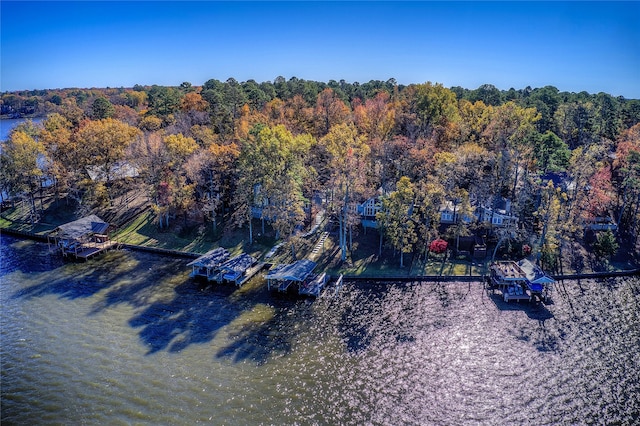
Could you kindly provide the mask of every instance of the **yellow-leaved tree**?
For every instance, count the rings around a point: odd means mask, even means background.
[[[77,161],[80,166],[88,167],[96,171],[98,178],[93,180],[92,184],[96,194],[105,194],[110,204],[112,200],[112,186],[114,179],[118,177],[118,166],[124,161],[126,150],[133,141],[140,136],[140,131],[134,127],[115,119],[108,118],[101,120],[83,122],[75,135],[77,148]]]
[[[35,203],[35,192],[41,188],[41,180],[43,173],[41,169],[38,165],[39,156],[44,153],[43,145],[25,131],[21,130],[14,130],[10,135],[9,139],[2,144],[2,149],[0,153],[0,179],[2,186],[0,189],[10,195],[19,196],[26,196],[30,205],[29,215],[32,225],[37,219],[37,211]]]

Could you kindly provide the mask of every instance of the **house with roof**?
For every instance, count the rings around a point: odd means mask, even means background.
[[[379,196],[374,196],[362,202],[363,203],[354,204],[351,209],[352,211],[360,216],[361,224],[364,228],[372,228],[376,229],[378,226],[376,218],[376,214],[382,210],[382,204],[381,200]]]
[[[517,262],[511,261],[500,261],[492,263],[490,269],[490,283],[501,291],[505,301],[514,300],[532,300],[534,296],[541,300],[547,301],[552,291],[555,280],[547,274],[538,266],[526,259],[523,259]]]
[[[269,270],[266,276],[267,285],[269,290],[274,288],[281,292],[287,292],[290,286],[295,283],[298,287],[298,292],[306,288],[319,277],[312,273],[317,264],[309,259],[302,259],[290,264],[280,264]]]
[[[242,253],[222,263],[219,268],[219,274],[216,281],[221,282],[226,282],[235,284],[237,286],[241,286],[247,279],[251,277],[251,272],[256,263],[256,259],[248,254]]]
[[[456,206],[452,201],[448,200],[440,206],[440,223],[446,225],[457,223],[462,220],[465,223],[470,223],[476,220],[476,216],[461,215],[460,208]]]
[[[478,221],[490,223],[494,227],[500,227],[515,226],[518,221],[518,217],[512,213],[511,201],[505,198],[499,198],[490,206],[482,205],[476,208],[475,215]]]
[[[106,182],[112,180],[116,180],[128,178],[135,178],[139,176],[139,168],[133,164],[126,161],[119,161],[110,166],[108,173],[104,165],[97,165],[87,166],[86,170],[91,180],[98,182]]]
[[[611,216],[601,216],[595,217],[584,221],[583,224],[585,231],[616,231],[618,227],[614,220]]]
[[[220,266],[230,258],[230,254],[226,249],[219,247],[209,251],[186,265],[188,266],[192,266],[192,271],[190,275],[192,277],[199,277],[206,278],[209,282],[217,279],[220,273]]]

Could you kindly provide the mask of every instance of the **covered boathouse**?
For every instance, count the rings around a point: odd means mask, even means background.
[[[118,243],[111,241],[109,236],[110,224],[104,221],[95,215],[91,215],[59,226],[47,235],[49,245],[54,244],[55,248],[61,252],[64,257],[71,257],[86,260],[90,257],[112,248]]]
[[[526,300],[530,301],[534,296],[542,300],[546,301],[550,294],[554,280],[543,272],[538,266],[525,259],[518,262],[510,261],[499,261],[491,264],[490,275],[488,282],[492,289],[497,289],[503,294],[503,298],[507,303],[511,300]]]
[[[228,260],[221,265],[220,264],[218,275],[215,280],[218,282],[225,282],[232,283],[239,287],[256,274],[265,264],[256,264],[256,259],[245,253],[243,253]]]
[[[230,254],[226,249],[219,247],[208,252],[189,263],[187,266],[192,266],[193,269],[190,275],[192,277],[200,277],[205,278],[209,281],[216,280],[220,272],[219,267],[230,258]]]
[[[316,266],[316,263],[307,259],[303,259],[290,264],[281,264],[276,266],[267,273],[266,278],[269,291],[274,288],[281,292],[287,292],[290,286],[295,283],[297,285],[299,294],[318,296],[326,281],[326,274],[316,275],[312,273]]]

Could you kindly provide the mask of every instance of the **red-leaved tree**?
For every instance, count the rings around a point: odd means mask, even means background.
[[[448,245],[447,241],[444,240],[439,238],[431,242],[429,246],[429,251],[437,254],[441,254],[445,252],[446,252]]]

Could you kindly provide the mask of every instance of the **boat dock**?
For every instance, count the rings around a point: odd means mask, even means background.
[[[110,240],[108,232],[110,225],[94,215],[92,215],[61,225],[46,236],[49,246],[53,245],[55,251],[60,251],[65,258],[70,257],[77,259],[88,260],[89,258],[118,246],[118,243]]]
[[[498,290],[501,294],[505,303],[514,300],[518,302],[522,300],[530,301],[532,296],[530,291],[526,288],[526,277],[524,273],[515,262],[509,261],[503,262],[496,262],[491,265],[491,273],[487,283],[491,290]]]
[[[235,280],[234,282],[236,286],[240,287],[252,278],[269,264],[263,262],[260,263],[256,264],[245,271],[243,275],[240,278]]]
[[[531,301],[535,297],[544,301],[548,300],[554,280],[543,272],[540,268],[525,259],[518,262],[510,261],[504,261],[494,262],[490,268],[490,275],[486,278],[486,282],[488,289],[493,291],[498,290],[502,295],[504,301],[508,302],[512,300],[518,301],[523,300]]]
[[[220,273],[219,268],[221,265],[229,259],[230,255],[226,249],[220,247],[209,251],[188,264],[187,266],[192,266],[192,271],[190,276],[195,278],[200,277],[205,278],[209,281],[215,280]]]
[[[266,274],[267,285],[269,290],[274,288],[281,292],[287,292],[292,284],[296,283],[298,287],[298,294],[304,294],[301,292],[308,292],[308,294],[319,293],[320,282],[314,282],[318,276],[312,275],[312,271],[316,267],[316,263],[307,259],[303,259],[290,264],[281,264],[276,266]],[[327,274],[325,274],[323,278],[322,287]]]
[[[318,297],[320,293],[324,287],[327,281],[327,273],[323,273],[311,278],[309,281],[301,283],[299,286],[299,294]]]
[[[117,242],[109,240],[104,242],[88,242],[81,245],[74,250],[63,250],[63,256],[72,256],[77,259],[81,259],[86,260],[93,256],[100,254],[104,251],[109,250],[117,246]]]

